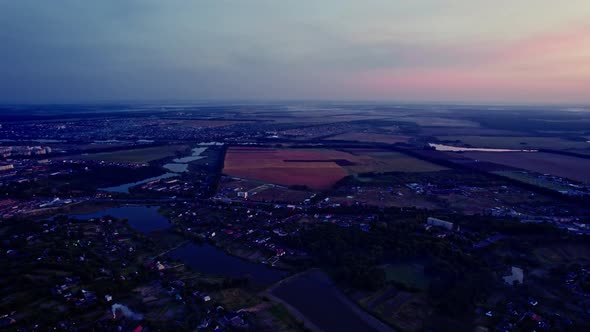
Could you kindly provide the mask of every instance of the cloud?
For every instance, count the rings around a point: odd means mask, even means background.
[[[423,66],[419,68],[390,68],[382,70],[369,70],[361,72],[352,79],[357,89],[381,98],[393,97],[400,98],[407,96],[411,99],[420,99],[424,96],[448,100],[461,100],[462,96],[470,99],[488,101],[498,99],[574,102],[588,102],[587,88],[590,84],[590,25],[583,24],[508,42],[504,41],[489,44],[475,52],[458,50],[471,48],[471,44],[459,45],[449,48],[438,48],[438,55],[452,60],[447,64],[441,63],[434,66]]]
[[[272,1],[268,0],[236,1],[222,0],[185,1],[131,0],[127,1],[107,0],[88,2],[61,0],[47,2],[21,0],[0,2],[0,44],[3,50],[0,66],[0,102],[42,102],[177,99],[279,99],[283,98],[362,99],[466,100],[473,99],[522,100],[533,97],[557,101],[590,100],[584,88],[590,75],[590,28],[585,23],[590,11],[585,0],[571,0],[568,6],[556,8],[551,0],[517,0],[503,4],[468,1],[445,7],[435,0],[404,2],[381,0]]]

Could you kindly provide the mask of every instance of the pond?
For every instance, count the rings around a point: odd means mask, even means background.
[[[272,284],[282,279],[288,274],[287,272],[272,268],[266,265],[255,263],[230,255],[220,249],[208,244],[198,245],[191,243],[178,248],[167,254],[170,258],[179,260],[190,266],[195,270],[206,274],[237,278],[244,277],[249,277],[254,283],[261,284]]]
[[[128,224],[134,229],[140,232],[145,233],[168,229],[172,226],[168,219],[159,213],[157,206],[125,206],[123,207],[111,208],[92,213],[70,215],[70,217],[80,219],[86,219],[97,218],[109,215],[115,218],[126,219],[128,220]]]

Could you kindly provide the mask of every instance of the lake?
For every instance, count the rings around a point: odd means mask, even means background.
[[[155,206],[150,207],[148,206],[125,206],[123,207],[111,208],[88,214],[82,214],[70,215],[71,218],[86,219],[97,218],[109,215],[115,218],[126,219],[128,220],[128,224],[134,229],[143,233],[149,233],[155,231],[164,230],[170,228],[172,225],[169,220],[158,212],[159,207]]]
[[[437,151],[456,152],[465,152],[469,151],[488,152],[537,152],[537,150],[527,150],[509,149],[487,148],[475,148],[461,147],[439,144],[429,143],[429,146],[434,147]]]
[[[167,255],[171,258],[179,260],[190,266],[195,270],[206,274],[237,278],[242,277],[250,277],[253,282],[266,285],[274,283],[284,278],[289,273],[265,265],[251,262],[228,254],[222,250],[209,244],[198,245],[193,243],[189,243],[172,251]]]

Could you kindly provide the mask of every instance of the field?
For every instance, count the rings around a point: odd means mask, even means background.
[[[328,140],[337,140],[354,141],[376,143],[382,143],[391,144],[400,143],[404,143],[408,142],[409,138],[408,136],[389,134],[370,133],[354,132],[350,132],[348,133],[342,134],[330,137]]]
[[[338,181],[348,175],[346,171],[328,156],[319,151],[309,150],[284,150],[260,148],[231,147],[227,153],[223,172],[228,175],[242,178],[259,180],[284,185],[304,185],[314,189],[328,189]]]
[[[395,282],[401,284],[405,286],[422,290],[426,290],[429,284],[429,279],[425,276],[424,271],[424,266],[417,264],[388,264],[384,266],[384,270],[386,275],[386,280],[389,282]]]
[[[590,159],[585,159],[555,154],[536,152],[538,153],[518,152],[465,152],[463,155],[473,159],[482,160],[523,169],[544,174],[550,174],[586,183],[590,183]]]
[[[420,131],[420,135],[436,136],[442,140],[446,139],[446,136],[526,136],[525,132],[512,131],[508,130],[494,129],[474,127],[422,127]]]
[[[359,176],[348,179],[340,183],[331,193],[329,197],[331,202],[350,206],[359,205],[367,205],[385,207],[415,207],[420,209],[458,211],[466,215],[482,214],[494,207],[509,206],[519,212],[524,213],[533,213],[530,204],[530,192],[513,186],[504,180],[491,178],[481,174],[458,171],[441,171],[426,173],[392,173],[369,176]],[[543,195],[536,195],[535,200],[539,203],[551,202],[549,198]],[[420,185],[421,189],[417,190],[410,189],[407,185],[415,182]]]
[[[125,150],[111,152],[107,152],[83,155],[80,155],[76,157],[68,157],[68,159],[76,159],[91,160],[113,162],[142,163],[145,163],[163,158],[175,156],[177,152],[181,152],[189,148],[187,145],[169,145],[167,146],[162,146]]]
[[[358,302],[361,306],[381,319],[396,327],[397,331],[423,331],[425,323],[429,318],[429,313],[432,310],[425,294],[420,292],[416,293],[400,290],[393,286],[378,291],[358,300]]]
[[[346,297],[341,292],[329,277],[320,271],[314,269],[281,282],[277,286],[270,289],[267,293],[273,300],[284,303],[294,316],[301,315],[307,326],[313,330],[334,331],[379,331],[384,332],[393,331],[391,328],[360,309]]]
[[[427,127],[466,127],[473,128],[480,127],[478,123],[473,121],[461,119],[445,118],[441,117],[421,116],[409,116],[400,118],[399,120],[411,122],[415,123],[420,126]]]
[[[590,143],[579,141],[571,141],[556,137],[515,136],[437,136],[438,140],[451,141],[459,141],[465,144],[480,148],[496,148],[519,149],[553,149],[557,150],[590,148]]]
[[[378,172],[408,172],[412,173],[431,172],[446,170],[447,168],[430,163],[398,152],[375,149],[348,149],[347,152],[356,156],[361,156],[364,158],[362,163],[358,163],[346,168],[353,173]]]
[[[239,147],[233,147],[228,150],[225,162],[224,173],[231,176],[262,181],[284,185],[305,185],[313,189],[328,189],[341,179],[350,174],[369,172],[426,172],[443,170],[444,168],[395,152],[380,150],[356,150],[342,151],[322,149],[306,150]]]
[[[536,176],[527,172],[521,171],[495,171],[492,173],[496,174],[525,183],[531,184],[540,187],[546,188],[557,191],[565,191],[571,189],[571,187],[564,185],[559,184]]]

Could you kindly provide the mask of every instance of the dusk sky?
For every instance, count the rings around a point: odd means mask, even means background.
[[[134,1],[112,0],[87,1],[73,0],[0,0],[0,102],[85,102],[228,99],[306,99],[468,102],[590,103],[590,0],[455,0],[354,0],[193,0],[138,0]]]

